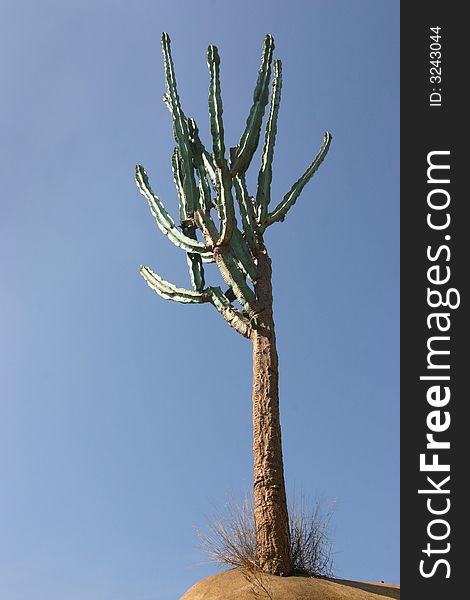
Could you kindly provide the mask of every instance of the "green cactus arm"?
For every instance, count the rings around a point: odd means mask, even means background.
[[[239,268],[233,256],[229,253],[218,250],[215,253],[215,260],[224,281],[233,291],[237,300],[241,305],[245,313],[248,314],[255,309],[256,299],[255,293],[248,285],[243,274]]]
[[[208,175],[215,190],[217,184],[216,175],[216,170],[214,162],[212,157],[201,142],[203,163],[206,170],[207,175]],[[169,99],[167,94],[164,94],[163,98],[164,102],[169,110],[170,114],[173,115]]]
[[[200,190],[199,201],[199,208],[204,211],[209,210],[213,207],[211,190],[207,178],[208,174],[210,179],[216,178],[215,171],[214,169],[213,173],[208,173],[207,164],[204,159],[208,154],[199,137],[199,131],[196,122],[193,118],[188,118],[188,130],[193,156],[194,166],[199,179]],[[213,166],[209,162],[209,167]]]
[[[213,207],[212,195],[210,186],[207,180],[207,172],[203,158],[205,149],[199,138],[197,125],[194,119],[190,118],[188,121],[188,130],[193,153],[194,166],[199,179],[199,208],[194,214],[194,219],[196,224],[201,230],[208,244],[214,247],[217,243],[219,239],[219,232],[211,216],[210,212]]]
[[[233,197],[231,187],[231,180],[227,169],[221,169],[217,168],[218,184],[218,196],[217,194],[220,223],[221,221],[219,239],[217,243],[219,245],[224,245],[229,243],[236,225],[236,221],[235,214]]]
[[[324,137],[324,141],[317,155],[305,172],[284,197],[272,213],[269,213],[263,226],[266,227],[277,221],[283,221],[288,211],[294,204],[305,186],[315,173],[327,154],[331,141],[332,137],[329,132],[325,132]]]
[[[248,246],[247,242],[238,228],[236,227],[233,232],[230,242],[230,249],[232,254],[244,273],[254,282],[257,277],[257,268]]]
[[[194,215],[195,222],[198,227],[201,231],[208,244],[209,244],[214,248],[219,238],[219,233],[208,211],[202,210],[197,210]]]
[[[261,64],[259,70],[257,81],[253,96],[253,103],[246,123],[246,127],[238,144],[235,150],[234,160],[232,161],[231,170],[232,175],[237,173],[242,174],[247,170],[258,145],[262,123],[266,105],[269,97],[269,83],[271,71],[271,65],[274,48],[274,39],[269,33],[264,39]]]
[[[200,291],[204,290],[205,284],[204,270],[201,255],[194,253],[187,253],[187,261],[191,282],[193,289]],[[196,227],[193,222],[182,222],[182,228],[183,234],[190,238],[195,240],[197,239],[196,232]]]
[[[218,207],[221,224],[220,236],[218,244],[223,245],[229,242],[234,228],[236,224],[234,205],[231,188],[231,178],[229,173],[225,156],[224,127],[223,129],[223,111],[220,84],[220,60],[217,49],[213,44],[208,47],[207,59],[210,75],[210,82],[208,103],[209,107],[211,131],[213,143],[213,155],[216,168],[216,185],[218,201]]]
[[[206,259],[212,263],[213,257],[212,252],[208,251],[204,244],[185,235],[177,228],[175,222],[167,212],[162,202],[153,192],[149,183],[147,174],[145,170],[141,165],[136,165],[136,182],[140,191],[148,201],[151,211],[160,229],[175,245],[180,247],[188,252],[192,252],[200,254]]]
[[[172,115],[174,136],[179,148],[181,158],[182,174],[181,178],[183,190],[182,200],[184,205],[184,209],[187,215],[191,215],[194,211],[196,207],[197,193],[192,167],[192,162],[191,149],[189,144],[186,120],[181,107],[179,96],[177,90],[176,80],[171,52],[171,42],[168,34],[164,32],[161,39],[162,49],[164,61],[164,68],[167,93],[164,99]]]
[[[231,254],[245,277],[247,274],[253,282],[256,279],[257,269],[246,242],[238,228],[235,226],[232,232],[230,243]],[[210,189],[206,181],[204,166],[202,162],[202,153],[197,127],[193,119],[188,119],[188,130],[195,146],[193,154],[195,159],[195,165],[199,174],[200,180],[200,184],[204,198],[204,206],[212,205],[212,201],[210,197]],[[198,224],[208,242],[215,246],[216,234],[216,228],[207,210],[201,209],[197,212],[196,224]]]
[[[206,178],[206,171],[202,157],[204,152],[207,153],[198,135],[198,128],[193,118],[187,119],[189,139],[191,143],[194,163],[199,179],[199,205],[204,212],[205,230],[211,234],[205,236],[208,243],[213,246],[218,241],[218,230],[207,212],[212,206],[211,191]],[[182,198],[184,194],[181,178],[181,156],[178,148],[176,145],[172,158],[172,164],[173,176],[179,197]],[[195,260],[193,256],[188,256],[188,264],[190,268],[190,274],[193,285],[198,281],[198,286],[194,289],[201,289],[204,287],[202,266],[197,265],[199,261]],[[182,223],[188,218],[184,209],[184,203],[180,199],[180,219]],[[214,262],[213,254],[209,255],[205,254],[202,257],[202,262]],[[189,235],[182,224],[183,233],[196,240],[195,230],[193,235]]]
[[[176,146],[172,156],[172,164],[173,176],[179,198],[180,216],[181,225],[183,234],[192,239],[197,240],[196,228],[192,220],[188,221],[187,208],[184,200],[185,196],[181,172],[181,158],[178,146]],[[191,281],[193,289],[200,291],[204,290],[205,284],[204,271],[201,256],[194,253],[187,253],[187,261]]]
[[[239,333],[245,337],[250,338],[252,331],[252,327],[248,318],[244,317],[242,313],[234,307],[231,304],[229,300],[219,287],[210,287],[206,288],[209,295],[210,301],[219,312],[227,323]]]
[[[223,110],[220,86],[220,59],[216,45],[210,45],[207,52],[207,59],[210,76],[209,99],[208,97],[210,120],[210,125],[213,143],[213,154],[215,162],[218,167],[222,167],[225,160],[225,149],[223,119]]]
[[[244,176],[236,175],[233,180],[237,200],[241,217],[244,234],[250,248],[254,248],[256,245],[255,232],[257,229],[256,217],[254,207],[252,200],[249,196]]]
[[[216,168],[212,156],[204,149],[202,156],[204,165],[206,172],[209,177],[214,188],[215,191],[218,185],[216,172]]]
[[[266,130],[257,187],[256,198],[256,203],[258,207],[260,223],[265,221],[270,200],[270,192],[272,177],[272,166],[277,129],[278,116],[281,97],[282,81],[282,64],[280,60],[274,60],[274,73],[272,87],[271,100],[269,114],[266,126]]]
[[[179,210],[180,222],[185,221],[188,217],[188,213],[186,204],[185,199],[185,193],[183,184],[182,165],[182,161],[180,152],[178,146],[175,146],[171,161],[172,165],[173,179],[176,187],[179,201]]]
[[[183,303],[201,304],[210,301],[207,293],[179,288],[161,278],[160,276],[155,273],[147,266],[141,266],[139,270],[142,276],[150,287],[163,298]]]
[[[205,286],[205,282],[204,271],[201,256],[197,254],[191,253],[187,253],[187,262],[192,286],[194,290],[201,292]]]

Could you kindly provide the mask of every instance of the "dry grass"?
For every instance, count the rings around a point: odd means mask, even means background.
[[[198,532],[201,542],[200,546],[211,562],[242,568],[249,578],[256,578],[257,569],[256,554],[256,538],[252,499],[246,497],[242,503],[238,503],[233,499],[226,503],[224,511],[216,511],[213,517],[207,519],[208,532]],[[332,553],[329,532],[331,513],[323,513],[318,502],[313,510],[305,510],[305,503],[294,502],[290,508],[291,549],[295,573],[315,577],[329,577],[333,575]]]
[[[332,513],[323,513],[318,502],[312,512],[303,509],[301,505],[294,503],[290,510],[290,524],[292,555],[295,572],[301,574],[316,577],[333,577],[333,566],[332,553],[329,530]]]
[[[200,546],[210,561],[225,565],[247,568],[255,566],[256,541],[252,501],[246,497],[242,504],[238,503],[232,498],[226,503],[224,511],[215,510],[214,516],[207,518],[208,532],[197,531],[201,541]]]
[[[253,566],[241,568],[241,573],[244,578],[251,587],[251,594],[254,600],[274,600],[272,587],[268,578],[265,573]]]

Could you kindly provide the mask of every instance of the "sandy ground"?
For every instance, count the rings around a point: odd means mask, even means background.
[[[212,576],[196,584],[182,596],[180,600],[385,600],[389,598],[400,599],[400,586],[391,584],[359,582],[346,580],[332,579],[316,579],[296,576],[284,578],[263,574],[259,576],[254,576],[248,572],[237,569],[232,569]]]

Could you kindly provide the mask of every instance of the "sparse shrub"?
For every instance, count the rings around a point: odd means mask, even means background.
[[[202,549],[211,562],[247,569],[251,572],[257,568],[255,524],[253,513],[253,500],[247,496],[241,503],[231,498],[226,504],[223,511],[217,510],[213,516],[207,519],[208,532],[198,531]],[[294,501],[290,508],[291,551],[295,573],[313,577],[327,577],[333,575],[333,562],[329,528],[332,514],[321,510],[319,501],[312,510],[305,509],[305,502]]]
[[[226,503],[223,511],[216,510],[213,516],[207,518],[208,532],[197,532],[201,540],[201,548],[211,562],[238,567],[254,567],[256,563],[255,559],[256,549],[256,541],[252,499],[246,497],[241,504],[232,498]]]
[[[294,503],[290,510],[290,525],[292,557],[295,572],[314,577],[327,577],[333,575],[333,566],[331,545],[329,528],[331,517],[331,511],[327,513],[322,512],[318,502],[312,512],[305,510],[302,504]]]

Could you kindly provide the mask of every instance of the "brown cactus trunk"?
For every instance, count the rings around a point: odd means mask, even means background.
[[[264,247],[258,251],[258,278],[255,285],[259,309],[259,326],[251,335],[253,346],[253,425],[254,441],[253,445],[254,465],[254,513],[256,529],[256,544],[257,564],[264,571],[274,574],[287,576],[292,573],[292,563],[289,526],[283,467],[278,384],[278,364],[272,307],[271,261]]]

